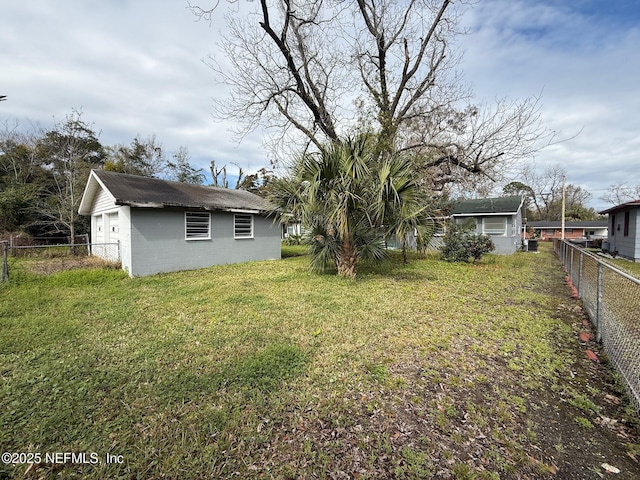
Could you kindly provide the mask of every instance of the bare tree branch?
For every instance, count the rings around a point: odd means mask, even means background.
[[[228,63],[209,62],[223,83],[232,87],[231,95],[216,105],[218,118],[241,120],[243,126],[239,133],[245,134],[260,125],[280,132],[273,137],[287,146],[313,147],[317,150],[351,132],[368,130],[378,136],[377,153],[384,157],[402,153],[414,156],[417,170],[436,188],[471,177],[499,180],[506,169],[519,159],[526,158],[555,141],[555,134],[541,127],[539,97],[516,101],[498,100],[494,106],[472,103],[470,90],[456,70],[461,58],[453,46],[464,1],[436,0],[358,0],[354,3],[304,0],[261,0],[250,15],[227,16],[228,30],[221,45]],[[211,20],[216,4],[211,9],[189,6],[199,19]]]

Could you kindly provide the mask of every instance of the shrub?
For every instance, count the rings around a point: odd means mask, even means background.
[[[468,262],[471,258],[475,264],[485,254],[494,250],[494,245],[490,237],[486,235],[473,233],[469,224],[458,224],[454,222],[450,222],[443,240],[444,244],[442,251],[443,258],[447,261],[454,262]]]

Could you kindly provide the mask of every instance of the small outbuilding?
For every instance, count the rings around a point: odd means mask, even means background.
[[[496,254],[512,254],[522,247],[523,216],[522,214],[524,197],[516,196],[459,200],[452,205],[451,218],[457,222],[474,222],[476,233],[489,235],[494,244]]]
[[[281,258],[281,228],[269,215],[273,208],[266,200],[247,191],[182,183],[120,173],[92,170],[79,207],[79,214],[91,216],[91,232],[92,254],[113,259],[108,247],[117,244],[122,268],[132,276],[142,276],[165,272],[195,269],[218,265]]]
[[[603,248],[616,255],[636,262],[640,262],[640,199],[612,207],[599,213],[603,215],[607,213],[609,217],[607,242],[603,244]]]

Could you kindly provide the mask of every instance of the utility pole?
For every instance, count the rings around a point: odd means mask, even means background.
[[[563,174],[562,181],[562,197],[561,218],[561,240],[564,240],[565,236],[565,177]]]

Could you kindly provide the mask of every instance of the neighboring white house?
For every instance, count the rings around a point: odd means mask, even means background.
[[[91,251],[95,255],[111,258],[107,244],[119,243],[119,254],[122,267],[131,276],[143,276],[157,273],[201,268],[214,265],[280,258],[281,244],[280,228],[268,215],[273,208],[267,201],[256,195],[246,191],[174,182],[152,178],[97,170],[92,170],[79,207],[79,214],[91,216],[91,243],[96,244]]]
[[[524,198],[519,196],[460,200],[453,204],[451,211],[451,218],[458,222],[473,220],[475,224],[476,233],[489,235],[494,243],[496,254],[513,254],[521,247],[523,239],[522,230],[523,223],[522,214]]]
[[[603,244],[603,249],[627,259],[640,262],[640,199],[633,201],[618,205],[598,213],[603,214],[608,214],[609,218],[609,225],[607,242]]]

